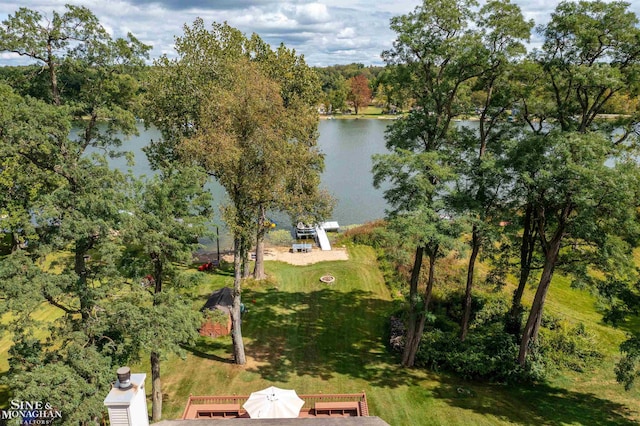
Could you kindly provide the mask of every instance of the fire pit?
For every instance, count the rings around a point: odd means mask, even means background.
[[[335,281],[335,277],[331,275],[328,274],[323,276],[320,279],[320,281],[324,283],[329,284],[333,283]]]

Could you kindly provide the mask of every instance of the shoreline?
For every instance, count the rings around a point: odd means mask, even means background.
[[[396,120],[407,114],[388,115],[384,114],[351,114],[329,115],[319,114],[319,119],[328,121],[335,120],[356,120],[360,119],[371,120]],[[455,121],[473,121],[471,122],[480,121],[478,117],[462,117],[460,118],[456,118]]]

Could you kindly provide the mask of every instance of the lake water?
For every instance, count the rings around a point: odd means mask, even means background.
[[[326,219],[336,221],[342,226],[350,224],[359,224],[384,217],[386,205],[383,195],[383,189],[374,189],[372,181],[372,155],[386,152],[384,137],[384,132],[390,121],[373,119],[347,120],[320,120],[318,146],[325,156],[325,170],[321,178],[321,186],[329,191],[336,199],[333,215]],[[139,136],[131,137],[123,143],[123,150],[131,151],[135,157],[135,164],[130,168],[123,157],[109,160],[113,167],[123,170],[131,169],[135,175],[148,175],[152,173],[142,149],[151,140],[160,139],[160,132],[154,128],[146,129],[139,123]],[[223,188],[215,182],[208,185],[212,192],[215,204],[219,205],[226,197]],[[291,220],[281,215],[275,215],[274,219],[281,229],[291,227]],[[224,249],[230,244],[227,238],[222,238]]]

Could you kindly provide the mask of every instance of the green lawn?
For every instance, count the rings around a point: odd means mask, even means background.
[[[496,424],[557,425],[577,425],[636,424],[640,419],[638,409],[639,391],[626,393],[615,381],[612,369],[618,345],[625,334],[599,323],[600,317],[593,309],[594,299],[586,293],[570,289],[567,280],[555,280],[547,308],[555,313],[566,312],[570,321],[583,321],[607,346],[607,358],[600,367],[583,374],[561,372],[547,384],[535,386],[507,386],[466,382],[447,375],[400,368],[396,357],[386,350],[385,343],[388,317],[399,305],[392,298],[378,269],[373,249],[358,246],[350,248],[350,261],[327,262],[302,267],[267,261],[268,282],[249,285],[243,289],[243,300],[249,309],[242,321],[248,362],[245,367],[231,364],[231,342],[229,338],[201,338],[195,347],[189,348],[186,359],[173,358],[163,363],[164,418],[179,418],[189,394],[246,394],[270,385],[296,389],[298,393],[321,393],[366,392],[372,415],[377,415],[392,425],[492,425]],[[210,290],[232,283],[229,274],[211,274],[207,284],[197,290],[197,303],[202,303]],[[335,284],[320,284],[319,277],[329,272],[336,277]],[[137,369],[148,370],[148,365],[138,365]]]
[[[358,114],[353,113],[351,114],[340,114],[340,113],[329,116],[321,116],[321,118],[344,119],[369,118],[378,119],[394,119],[400,116],[396,115],[383,114],[383,108],[378,107],[374,106],[368,106],[366,107],[359,108]]]
[[[617,330],[604,324],[594,308],[596,300],[589,293],[570,288],[568,280],[556,277],[547,300],[547,310],[571,323],[582,322],[596,335],[607,356],[600,366],[584,373],[560,371],[545,384],[533,386],[512,386],[467,382],[448,375],[400,368],[397,357],[386,350],[388,316],[399,307],[401,302],[393,299],[378,267],[375,253],[369,246],[350,247],[350,261],[325,262],[303,267],[270,261],[266,264],[269,280],[259,283],[249,281],[243,290],[243,300],[248,309],[242,321],[248,364],[236,367],[231,361],[232,348],[230,337],[214,339],[200,338],[195,346],[187,349],[185,358],[171,357],[162,363],[164,419],[179,418],[189,395],[247,394],[271,385],[296,389],[298,393],[341,393],[366,392],[371,413],[394,425],[496,425],[512,424],[537,425],[631,425],[640,422],[640,391],[625,392],[615,381],[613,369],[626,330],[638,325],[637,321]],[[203,305],[211,291],[234,282],[229,269],[204,275],[205,280],[189,292],[195,310]],[[0,342],[0,370],[6,372],[9,338],[5,336]],[[151,390],[149,364],[147,360],[133,367],[134,371],[148,373],[147,390]],[[318,279],[328,272],[336,277],[335,283],[328,285]],[[37,316],[53,318],[60,313],[43,309]],[[8,400],[7,388],[0,388],[0,399]]]

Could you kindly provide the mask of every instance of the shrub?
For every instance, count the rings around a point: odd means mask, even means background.
[[[595,365],[605,357],[601,352],[597,350],[598,345],[593,334],[587,331],[583,323],[579,323],[573,326],[566,322],[548,314],[543,316],[543,320],[538,339],[537,348],[542,358],[550,365],[568,368],[575,371],[581,372]]]
[[[461,342],[457,333],[447,332],[435,329],[425,333],[416,360],[416,364],[436,371],[441,370],[452,372],[466,379],[483,379],[502,383],[507,382],[520,381],[526,378],[526,372],[521,369],[517,362],[518,345],[512,336],[504,332],[501,327],[484,328],[484,333],[474,333],[469,335],[465,342]]]
[[[292,244],[294,240],[290,230],[282,229],[273,230],[268,232],[266,237],[269,242],[274,245],[281,246],[288,246]]]
[[[386,222],[382,220],[370,222],[363,225],[347,229],[344,234],[344,237],[352,241],[353,243],[367,245],[377,248],[385,247],[387,239]]]
[[[229,314],[225,311],[218,309],[205,309],[203,312],[203,316],[206,321],[213,323],[223,324],[226,325],[229,317]]]

